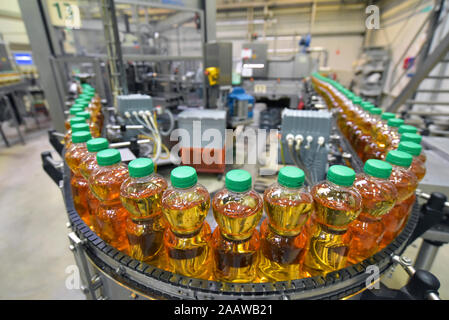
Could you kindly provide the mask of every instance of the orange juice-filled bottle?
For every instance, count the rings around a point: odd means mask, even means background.
[[[93,136],[94,137],[98,137],[102,134],[101,133],[99,126],[91,120],[91,115],[90,113],[86,111],[83,111],[76,114],[77,117],[81,117],[85,119],[86,123],[90,124],[89,125],[90,130]]]
[[[391,118],[393,119],[389,119],[387,123],[387,127],[379,131],[376,137],[376,141],[379,146],[383,149],[387,150],[390,146],[392,141],[399,138],[398,128],[403,124],[404,120],[396,118]]]
[[[395,206],[386,214],[381,218],[385,226],[385,232],[380,247],[382,248],[389,244],[396,236],[400,231],[401,227],[405,222],[407,218],[409,205],[406,200],[413,196],[418,184],[418,179],[409,169],[413,159],[410,154],[396,150],[392,150],[387,154],[386,159],[392,166],[392,173],[389,180],[395,185],[398,195]]]
[[[410,125],[406,125],[402,124],[404,125],[399,126],[398,131],[397,129],[398,134],[395,138],[391,140],[390,145],[391,146],[387,149],[388,151],[397,149],[399,145],[402,134],[407,133],[415,133],[415,135],[418,131],[419,130],[415,127]]]
[[[154,173],[154,165],[152,160],[147,158],[138,158],[129,163],[128,168],[130,177],[121,184],[120,198],[123,205],[130,214],[126,223],[126,232],[129,244],[129,254],[132,258],[156,264],[156,261],[151,261],[161,250],[163,243],[163,237],[165,224],[163,219],[161,203],[162,194],[167,188],[167,183],[165,179]]]
[[[75,117],[76,117],[76,114],[83,111],[83,110],[82,106],[78,104],[74,104],[69,110],[69,118],[68,116],[65,122],[65,126],[66,130],[69,130],[70,128],[70,120]]]
[[[88,181],[90,176],[94,172],[100,167],[97,163],[96,156],[97,152],[107,149],[109,146],[107,139],[103,138],[95,138],[87,141],[86,146],[88,152],[80,163],[79,170],[82,176]],[[99,227],[96,227],[96,219],[97,211],[99,207],[99,200],[95,197],[89,187],[87,193],[87,202],[91,220],[89,224],[92,230],[96,231]],[[88,126],[87,123],[83,125]]]
[[[81,174],[79,170],[80,164],[83,159],[87,154],[86,142],[91,139],[91,135],[89,131],[80,131],[72,133],[72,144],[66,151],[65,156],[65,160],[70,169],[72,174],[71,181],[70,180],[75,209],[86,224],[90,225],[90,213],[88,207],[87,201],[88,183]]]
[[[404,141],[399,143],[398,150],[401,151],[406,152],[413,156],[413,160],[410,169],[416,176],[419,182],[423,179],[426,173],[426,167],[425,165],[419,157],[421,154],[422,150],[422,146],[419,144],[412,142],[408,141]]]
[[[83,93],[80,97],[84,99],[89,101],[88,110],[92,115],[92,121],[97,124],[100,128],[102,128],[104,119],[101,108],[102,108],[100,97],[96,94],[95,89],[91,88],[93,89],[86,90]]]
[[[306,276],[324,275],[328,273],[345,267],[350,245],[350,240],[346,234],[349,224],[357,218],[360,212],[362,204],[362,199],[359,193],[354,189],[353,184],[356,175],[353,169],[339,165],[334,165],[329,168],[326,181],[319,183],[313,187],[311,192],[314,201],[315,209],[313,217],[314,221],[311,227],[307,250],[304,261],[303,270]]]
[[[171,171],[171,186],[163,194],[161,203],[164,216],[169,225],[164,234],[163,242],[166,250],[167,268],[169,271],[190,277],[208,279],[211,277],[211,261],[210,248],[211,230],[209,225],[205,220],[210,207],[210,196],[207,190],[201,184],[197,183],[197,174],[195,168],[188,166],[180,166]]]
[[[259,266],[259,277],[261,281],[267,281],[271,282],[280,281],[286,281],[302,277],[302,272],[301,267],[306,248],[306,234],[303,229],[313,210],[313,199],[308,189],[303,186],[305,176],[303,171],[296,167],[288,166],[280,169],[277,182],[264,191],[264,207],[268,218],[264,220],[260,229],[261,233],[261,250]]]
[[[401,135],[401,142],[408,142],[406,141],[413,142],[419,144],[421,144],[422,140],[422,136],[418,134],[410,133],[405,133]],[[420,160],[424,163],[426,162],[427,158],[425,153],[423,149],[418,157],[419,161]]]
[[[349,226],[348,232],[350,233],[351,243],[348,256],[348,261],[353,264],[360,262],[371,256],[377,252],[385,230],[385,227],[381,220],[383,215],[390,211],[394,206],[397,196],[397,191],[395,187],[389,180],[393,166],[387,162],[375,159],[367,160],[364,166],[364,174],[357,174],[354,184],[354,188],[358,191],[362,198],[362,207],[361,212],[357,219]]]
[[[214,274],[217,280],[228,282],[251,282],[255,280],[257,275],[258,253],[260,246],[259,232],[255,229],[260,220],[263,212],[263,199],[255,191],[251,189],[252,183],[251,175],[246,170],[231,170],[226,174],[225,181],[226,187],[216,193],[212,201],[212,206],[214,217],[218,225],[213,234],[212,239],[212,243],[214,262]]]
[[[123,208],[120,198],[120,189],[121,185],[128,177],[128,170],[126,165],[122,164],[120,152],[114,149],[108,149],[97,152],[96,157],[99,168],[89,176],[89,186],[93,194],[99,201],[99,205],[95,217],[95,229],[98,235],[106,242],[121,251],[126,251],[128,247],[128,243],[126,235],[126,218],[129,216],[127,210]]]
[[[71,143],[72,137],[71,139],[72,132],[81,131],[90,131],[90,129],[84,118],[80,117],[75,117],[70,119],[70,129],[69,129],[64,137],[64,144],[66,148],[67,149],[68,149]]]
[[[384,112],[383,112],[380,117],[379,121],[376,122],[372,128],[372,135],[373,137],[377,137],[378,133],[383,130],[387,129],[388,127],[387,123],[389,119],[393,119],[397,117],[396,116],[394,113]]]

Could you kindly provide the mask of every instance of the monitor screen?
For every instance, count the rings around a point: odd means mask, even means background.
[[[21,66],[22,65],[33,65],[32,53],[13,53],[14,59],[17,65]]]

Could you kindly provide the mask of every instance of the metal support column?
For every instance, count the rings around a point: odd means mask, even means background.
[[[123,59],[118,31],[117,20],[114,2],[113,0],[101,0],[101,9],[105,37],[109,64],[111,85],[114,101],[118,95],[127,94],[128,90],[125,71],[123,64]]]

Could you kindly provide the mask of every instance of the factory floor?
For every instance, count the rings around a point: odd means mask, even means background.
[[[25,135],[26,145],[16,143],[11,139],[12,146],[8,148],[0,140],[0,206],[2,213],[0,217],[0,255],[2,259],[0,266],[0,299],[85,299],[84,294],[75,289],[71,290],[67,289],[65,284],[69,274],[65,272],[75,263],[72,253],[68,250],[69,243],[67,238],[68,230],[66,226],[67,218],[60,190],[42,169],[40,155],[44,151],[52,150],[46,131],[41,129],[31,131]],[[441,283],[440,296],[444,299],[449,299],[449,274],[446,269],[449,264],[449,244],[441,248],[431,270],[437,276]],[[396,267],[394,272],[385,275],[383,279],[384,283],[393,288],[399,288],[406,283],[407,275],[401,268]],[[414,259],[419,248],[421,240],[419,239],[407,249],[404,255]]]

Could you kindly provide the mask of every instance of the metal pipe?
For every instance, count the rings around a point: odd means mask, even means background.
[[[424,239],[420,247],[415,263],[415,268],[429,271],[430,270],[438,252],[440,246],[436,245],[429,241]]]
[[[131,145],[131,142],[127,141],[125,142],[121,142],[113,143],[109,144],[109,147],[112,148],[118,148],[125,147]],[[138,144],[142,144],[151,143],[152,141],[148,139],[142,139],[137,141]]]

